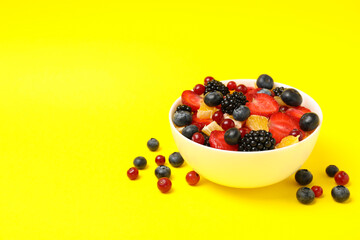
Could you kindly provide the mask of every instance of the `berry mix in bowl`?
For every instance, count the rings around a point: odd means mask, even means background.
[[[280,181],[288,177],[301,167],[311,153],[319,134],[322,121],[322,113],[320,107],[310,96],[299,90],[283,84],[275,83],[270,76],[263,74],[257,80],[253,79],[218,81],[210,77],[205,78],[204,84],[197,84],[193,90],[185,90],[172,106],[169,115],[170,125],[175,142],[184,159],[200,174],[211,181],[227,186],[248,188],[266,186]]]

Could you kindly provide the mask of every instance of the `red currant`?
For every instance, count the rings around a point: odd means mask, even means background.
[[[251,132],[251,130],[250,129],[246,127],[243,127],[239,129],[241,136],[242,139],[246,134]]]
[[[199,182],[200,178],[199,174],[194,171],[191,171],[187,173],[186,177],[186,181],[187,181],[189,185],[195,185]]]
[[[323,189],[319,186],[314,186],[310,189],[312,189],[315,195],[315,197],[320,197],[323,193]]]
[[[231,82],[228,82],[227,86],[230,91],[232,90],[236,90],[235,89],[237,86],[235,82],[233,81],[229,81]]]
[[[157,157],[156,155],[155,161],[158,166],[166,164],[165,163],[165,157],[162,155],[158,155]]]
[[[160,178],[157,183],[158,189],[163,193],[164,193],[168,192],[171,188],[172,184],[170,179],[165,177],[161,178]]]
[[[304,135],[303,134],[302,132],[297,129],[293,129],[289,134],[289,135],[296,136],[294,137],[299,136],[299,141],[303,140]]]
[[[212,80],[214,80],[214,78],[210,76],[209,76],[205,78],[204,81],[204,85],[205,85]]]
[[[128,176],[130,180],[135,180],[138,176],[138,169],[134,167],[131,167],[127,172],[127,176]]]
[[[235,89],[235,91],[239,92],[243,92],[241,93],[246,94],[248,90],[246,86],[242,84],[238,85]]]
[[[216,123],[220,125],[224,118],[223,115],[222,111],[218,111],[214,113],[212,117],[212,120],[218,122]]]
[[[224,128],[222,129],[226,131],[227,130],[234,127],[235,125],[234,121],[231,119],[226,119],[221,123],[221,127]]]
[[[203,145],[205,141],[205,139],[203,135],[201,133],[197,132],[198,133],[194,133],[192,137],[192,140],[195,142]]]
[[[349,177],[347,173],[343,171],[340,171],[336,173],[334,178],[335,178],[336,183],[339,185],[346,185],[349,181]]]
[[[196,84],[193,90],[197,95],[200,95],[204,93],[205,91],[205,86],[201,84],[197,84],[197,86]]]
[[[280,106],[279,111],[284,113],[288,108],[287,106]]]

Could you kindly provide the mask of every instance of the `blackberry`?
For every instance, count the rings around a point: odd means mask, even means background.
[[[204,137],[205,140],[204,143],[205,146],[209,146],[210,148],[209,138],[210,137],[205,134],[206,133],[200,132]]]
[[[180,105],[178,106],[176,111],[182,111],[180,110],[184,111],[187,111],[191,113],[192,111],[191,107],[190,107],[186,105]]]
[[[285,89],[284,87],[275,87],[277,88],[273,89],[273,91],[275,95],[276,96],[280,96]]]
[[[273,138],[271,133],[264,130],[260,130],[256,131],[252,131],[249,133],[245,134],[245,136],[239,140],[239,146],[238,150],[241,151],[259,151],[270,150],[275,148],[275,139]]]
[[[227,113],[232,115],[234,110],[235,109],[242,105],[245,105],[247,101],[246,96],[241,92],[234,92],[231,94],[227,94],[223,100],[221,102],[221,109],[223,113]]]
[[[205,89],[204,95],[206,95],[206,93],[211,92],[218,91],[222,93],[223,95],[224,96],[230,93],[228,88],[222,83],[220,81],[214,80],[212,80],[206,84]]]

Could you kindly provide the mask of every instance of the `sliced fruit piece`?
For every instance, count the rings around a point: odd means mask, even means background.
[[[246,106],[248,106],[252,115],[259,115],[267,117],[270,117],[270,115],[279,111],[279,105],[274,99],[274,98],[266,94],[260,93],[256,94],[255,94],[251,102],[246,103]]]
[[[210,146],[217,149],[221,149],[225,150],[236,151],[238,150],[238,144],[234,145],[230,145],[226,143],[224,139],[225,131],[220,131],[216,130],[211,132],[209,140]]]
[[[224,119],[232,119],[235,124],[236,129],[237,128],[241,128],[244,122],[238,121],[233,118],[233,116],[226,113],[224,115]]]
[[[182,103],[186,105],[191,107],[193,112],[194,112],[200,108],[200,105],[201,97],[192,91],[188,90],[185,90],[182,94],[181,99],[182,97]]]
[[[257,131],[258,130],[262,130],[269,131],[268,124],[268,118],[263,116],[257,115],[251,115],[246,121],[246,125],[249,129]]]
[[[290,132],[294,129],[299,129],[299,127],[298,123],[289,116],[286,114],[281,112],[277,112],[272,115],[269,120],[269,130],[272,134],[277,143],[281,143],[280,142],[284,137],[288,136]]]
[[[275,146],[276,149],[285,147],[299,142],[299,136],[286,136],[288,137],[284,137],[280,142],[280,143]]]
[[[190,123],[199,127],[199,129],[201,129],[207,125],[208,125],[214,120],[210,119],[201,119],[196,116],[198,115],[194,113],[192,117],[192,123]]]
[[[280,96],[274,96],[275,101],[281,106],[287,106],[283,101]]]
[[[211,119],[213,114],[219,110],[215,107],[210,107],[204,103],[203,99],[201,99],[200,103],[200,107],[197,113],[197,118],[202,119]]]
[[[214,131],[223,131],[223,129],[215,122],[217,121],[212,121],[210,124],[204,127],[203,126],[202,132],[209,136],[210,136],[211,132]]]
[[[297,106],[299,107],[292,107],[286,110],[285,113],[291,117],[298,122],[299,122],[301,117],[306,113],[312,112],[309,109],[301,106]]]
[[[250,102],[254,99],[253,98],[258,91],[262,89],[261,88],[257,88],[247,87],[247,89],[248,89],[246,94],[245,95],[248,101]]]

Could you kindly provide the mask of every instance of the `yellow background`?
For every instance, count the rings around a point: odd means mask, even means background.
[[[1,3],[0,10],[0,239],[216,239],[274,238],[279,239],[316,239],[336,237],[359,238],[358,222],[359,206],[359,123],[357,115],[359,98],[359,23],[359,3],[355,0],[333,1],[186,1],[135,1],[117,2],[61,1],[57,3],[35,2]],[[216,185],[202,178],[198,186],[190,187],[184,180],[186,173],[192,169],[186,164],[178,169],[173,169],[171,193],[161,195],[156,186],[154,157],[158,154],[168,155],[177,150],[171,136],[167,115],[172,102],[186,89],[191,89],[208,75],[220,80],[240,78],[256,78],[263,73],[271,75],[275,81],[296,87],[310,94],[322,106],[324,121],[318,143],[305,165],[314,175],[313,183],[324,187],[324,196],[308,206],[299,204],[294,196],[298,187],[292,176],[278,184],[260,189],[233,189]],[[328,164],[335,164],[350,175],[351,200],[343,204],[336,203],[329,192],[336,183],[323,172]],[[127,180],[126,172],[135,157],[141,155],[146,156],[149,164],[136,181]],[[158,138],[162,146],[158,152],[152,153],[146,147],[146,141],[151,137]]]

